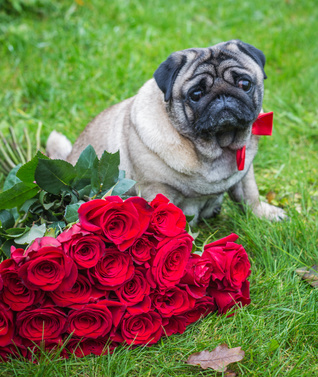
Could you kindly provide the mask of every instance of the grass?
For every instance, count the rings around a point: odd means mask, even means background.
[[[22,137],[23,126],[35,134],[38,122],[43,122],[43,143],[51,130],[56,129],[65,133],[73,141],[91,118],[108,106],[135,94],[139,87],[149,78],[160,63],[173,51],[195,46],[208,46],[223,40],[238,38],[263,50],[267,58],[264,106],[265,111],[274,111],[275,117],[274,135],[270,138],[263,137],[255,163],[256,175],[262,199],[284,207],[289,215],[290,221],[273,224],[257,219],[249,213],[242,215],[228,199],[219,218],[199,225],[201,241],[214,231],[217,237],[236,231],[249,254],[252,262],[251,289],[252,305],[238,311],[236,316],[229,318],[212,315],[192,326],[182,335],[170,337],[149,348],[119,349],[111,356],[63,360],[44,353],[36,363],[17,361],[0,365],[0,376],[215,376],[214,372],[182,363],[191,353],[215,347],[224,341],[231,347],[242,346],[246,353],[244,360],[229,368],[244,376],[318,376],[318,324],[317,317],[318,291],[299,279],[294,272],[296,268],[317,263],[318,170],[317,165],[318,113],[317,76],[318,46],[317,42],[318,12],[316,1],[276,0],[263,1],[231,0],[176,0],[168,2],[163,0],[43,1],[23,10],[6,13],[0,10],[0,64],[2,88],[0,95],[0,130],[6,134],[11,124]]]

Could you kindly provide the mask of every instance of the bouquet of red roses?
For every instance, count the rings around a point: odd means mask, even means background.
[[[149,345],[157,342],[161,337],[184,332],[187,326],[211,312],[225,313],[238,303],[245,305],[250,303],[248,277],[250,273],[250,264],[244,248],[234,242],[239,237],[234,234],[204,246],[202,256],[193,252],[193,238],[186,231],[186,218],[182,211],[160,194],[150,203],[139,197],[134,197],[124,200],[116,196],[92,200],[81,205],[78,211],[79,221],[56,238],[50,237],[37,238],[26,250],[12,247],[11,258],[3,261],[0,266],[0,358],[6,362],[9,355],[31,357],[37,345],[44,345],[47,350],[62,344],[67,339],[66,349],[80,357],[91,353],[99,355],[110,351],[122,342],[135,345]]]

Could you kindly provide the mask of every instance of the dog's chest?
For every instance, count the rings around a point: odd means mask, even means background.
[[[213,161],[201,161],[200,168],[198,171],[187,178],[187,186],[189,191],[187,194],[191,196],[219,194],[227,191],[244,177],[255,156],[256,150],[251,149],[246,152],[245,168],[242,172],[237,169],[236,157],[236,153],[232,151],[226,151],[217,159]]]

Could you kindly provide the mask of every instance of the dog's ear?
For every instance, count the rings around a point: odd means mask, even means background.
[[[186,56],[180,53],[181,52],[177,52],[170,55],[167,60],[162,63],[154,73],[154,78],[158,86],[164,94],[164,99],[166,102],[170,100],[172,95],[172,91],[174,83],[181,69],[187,61]]]
[[[266,72],[265,74],[264,68],[266,60],[264,53],[262,51],[251,45],[243,42],[239,40],[237,40],[237,45],[240,50],[241,51],[251,57],[262,69],[264,75],[264,79],[268,78],[267,77]]]

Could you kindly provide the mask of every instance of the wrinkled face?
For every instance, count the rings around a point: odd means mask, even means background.
[[[164,92],[168,111],[180,133],[193,140],[199,141],[216,141],[221,148],[229,147],[235,149],[241,148],[246,142],[251,132],[251,127],[261,110],[263,94],[263,82],[265,74],[263,69],[265,62],[264,55],[258,50],[251,46],[239,41],[231,41],[203,49],[189,49],[172,54],[158,69],[155,74],[155,78],[159,87]],[[164,76],[171,73],[175,68],[174,75],[170,83],[171,87],[159,85]],[[159,75],[157,74],[161,67],[168,62],[169,66]]]

